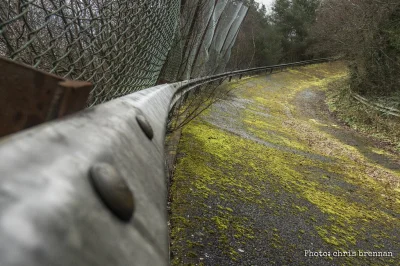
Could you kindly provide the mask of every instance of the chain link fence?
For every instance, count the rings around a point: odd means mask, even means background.
[[[187,0],[182,2],[182,11],[178,33],[168,57],[166,64],[163,69],[161,76],[164,81],[184,80],[224,72],[226,66],[229,61],[232,47],[236,40],[241,25],[248,11],[248,7],[240,0]]]
[[[0,55],[66,78],[89,81],[95,84],[89,99],[89,104],[93,105],[149,87],[154,86],[158,78],[174,39],[180,15],[180,0],[1,0],[0,5]]]

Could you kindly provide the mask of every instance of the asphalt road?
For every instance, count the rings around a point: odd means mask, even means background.
[[[346,77],[346,68],[342,63],[336,62],[297,68],[276,74],[258,76],[223,85],[235,88],[231,97],[214,105],[184,128],[178,148],[178,158],[171,188],[171,259],[173,265],[399,265],[400,239],[400,164],[399,155],[385,150],[381,143],[353,131],[338,121],[328,110],[325,100],[325,91],[329,83]]]

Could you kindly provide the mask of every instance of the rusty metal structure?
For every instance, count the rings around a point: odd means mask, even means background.
[[[5,136],[36,125],[77,112],[85,108],[88,97],[92,87],[91,83],[85,82],[68,80],[51,74],[36,70],[31,67],[15,63],[6,59],[0,59],[0,66],[1,73],[0,78],[0,137]]]
[[[180,98],[188,92],[212,82],[227,82],[245,75],[265,74],[291,67],[328,61],[328,58],[310,61],[242,70],[152,87],[84,110],[63,118],[0,139],[0,265],[5,266],[29,265],[34,266],[50,265],[54,266],[121,265],[169,265],[169,241],[167,221],[167,183],[165,173],[164,142],[168,114]],[[60,79],[31,68],[25,68],[23,74],[30,77],[37,77],[38,85],[56,87]],[[25,83],[20,83],[20,89],[24,89]],[[19,69],[17,65],[10,68]],[[0,82],[3,87],[8,84]]]

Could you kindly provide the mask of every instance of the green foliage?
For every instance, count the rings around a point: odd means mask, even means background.
[[[311,26],[315,21],[317,8],[320,0],[276,0],[272,10],[272,14],[268,14],[265,6],[259,4],[253,0],[246,0],[245,2],[249,9],[246,19],[244,21],[233,50],[231,60],[229,65],[231,69],[240,69],[257,66],[309,59],[305,52],[310,42],[309,33]]]
[[[310,26],[315,22],[316,16],[316,11],[319,4],[319,0],[277,0],[274,5],[270,17],[270,19],[275,27],[280,36],[282,48],[284,52],[282,59],[285,61],[295,61],[305,59],[306,55],[305,54],[306,49],[310,42],[309,35]]]
[[[282,55],[282,50],[280,33],[278,32],[276,27],[271,23],[267,14],[266,6],[259,4],[253,0],[244,1],[249,8],[248,13],[243,23],[236,42],[232,51],[232,54],[229,66],[230,69],[242,69],[257,66],[261,66],[278,63],[281,59]]]

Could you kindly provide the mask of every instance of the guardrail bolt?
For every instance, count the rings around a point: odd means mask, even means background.
[[[154,132],[150,124],[146,118],[142,115],[141,116],[140,114],[136,116],[136,119],[140,127],[148,138],[149,138],[151,141],[154,135]]]
[[[124,178],[120,175],[116,168],[111,165],[107,163],[96,163],[91,167],[90,172],[90,178],[93,186],[98,195],[106,206],[108,207],[110,211],[123,221],[129,221],[133,215],[135,207],[134,204],[133,194]]]

